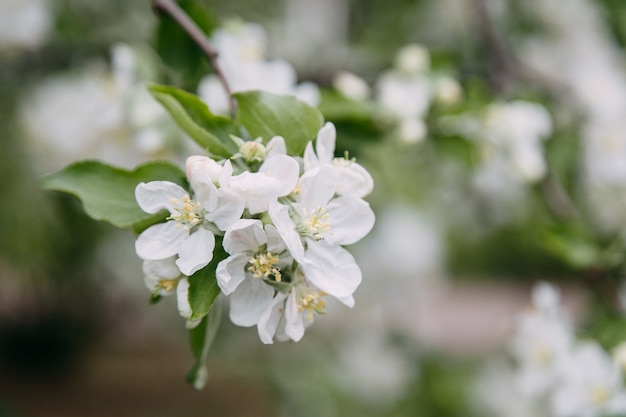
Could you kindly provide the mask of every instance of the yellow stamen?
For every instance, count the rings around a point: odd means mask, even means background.
[[[175,290],[178,284],[178,280],[176,279],[160,279],[158,282],[158,286],[168,292],[171,292]]]
[[[592,403],[598,406],[604,405],[609,399],[609,394],[606,388],[602,386],[594,386],[590,392],[590,397]]]
[[[330,225],[328,222],[329,215],[328,211],[322,208],[323,207],[319,207],[310,213],[308,213],[306,209],[302,211],[305,217],[303,223],[303,231],[317,240],[323,239],[323,233],[327,233],[330,229]]]
[[[248,261],[251,266],[248,267],[248,271],[251,272],[254,278],[266,278],[273,277],[276,282],[281,282],[282,275],[279,268],[274,266],[280,261],[279,255],[273,255],[270,251],[265,253],[259,253]]]
[[[182,202],[174,198],[171,200],[174,205],[179,206],[172,210],[178,214],[172,213],[168,218],[168,220],[173,220],[178,222],[186,231],[203,222],[203,210],[200,203],[192,201],[187,195],[182,198]]]
[[[310,314],[314,313],[321,314],[325,314],[325,301],[321,298],[327,295],[325,292],[319,291],[311,291],[303,295],[298,298],[298,310],[301,312],[305,310],[310,310]]]

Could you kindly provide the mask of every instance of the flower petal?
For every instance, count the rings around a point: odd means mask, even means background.
[[[216,270],[216,276],[218,285],[224,294],[227,295],[231,294],[246,278],[246,272],[245,268],[250,258],[245,254],[241,253],[229,257],[219,263]]]
[[[263,229],[263,225],[261,221],[256,219],[240,219],[229,228],[224,237],[223,244],[224,249],[230,254],[234,254],[249,251],[256,252],[260,246],[264,245],[267,241],[266,235]]]
[[[283,302],[286,296],[284,293],[277,293],[272,302],[260,317],[257,325],[259,336],[262,342],[266,344],[273,344],[273,338],[279,325],[283,309]]]
[[[317,157],[318,157],[320,163],[330,163],[334,156],[336,137],[336,131],[335,127],[332,123],[328,122],[319,130],[317,135],[316,144]]]
[[[156,260],[168,258],[177,254],[182,243],[188,236],[188,232],[184,229],[176,222],[172,221],[167,222],[154,225],[142,232],[138,237],[135,243],[136,252],[139,257],[145,260]]]
[[[267,238],[267,250],[272,253],[279,253],[283,252],[287,248],[284,242],[275,226],[271,224],[265,225],[265,230]]]
[[[302,314],[299,311],[297,303],[295,290],[292,290],[287,299],[285,307],[285,317],[286,321],[285,330],[286,335],[291,339],[297,342],[304,336],[304,326]]]
[[[215,243],[215,238],[212,232],[201,227],[189,235],[182,243],[179,250],[179,258],[176,262],[182,273],[189,276],[206,266],[212,260]]]
[[[303,157],[304,171],[308,171],[320,165],[319,161],[314,151],[312,142],[308,142],[305,148]]]
[[[344,196],[331,200],[327,207],[329,215],[328,220],[330,232],[323,236],[331,243],[341,245],[348,245],[357,242],[370,232],[373,227],[375,220],[375,215],[368,203],[361,199],[354,197]]]
[[[362,198],[371,193],[374,185],[372,177],[366,169],[357,163],[352,161],[348,161],[343,158],[338,158],[333,161],[333,165],[338,172],[339,176],[336,193],[340,195],[344,195]]]
[[[171,212],[174,206],[173,200],[179,200],[188,195],[187,191],[177,184],[167,181],[150,181],[152,182],[138,184],[135,190],[135,197],[141,209],[148,213],[156,213],[162,209],[166,209]]]
[[[324,208],[334,195],[338,181],[338,176],[337,171],[331,166],[326,164],[305,172],[300,179],[301,198],[300,207],[311,212],[320,208]]]
[[[144,283],[149,290],[153,293],[158,290],[158,294],[163,296],[171,294],[174,290],[174,288],[164,288],[161,284],[161,280],[175,280],[180,277],[181,273],[175,263],[176,257],[171,257],[160,260],[146,260],[143,262],[142,269],[144,277]]]
[[[361,282],[362,278],[361,271],[350,253],[341,247],[330,244],[324,240],[315,242],[311,241],[307,241],[307,249],[305,253],[306,259],[311,262],[302,263],[301,267],[307,279],[321,290],[340,299],[344,299],[352,295]]]
[[[272,302],[274,294],[274,290],[260,279],[250,278],[243,281],[232,295],[230,299],[230,318],[233,323],[239,326],[249,327],[257,324],[261,316],[267,309]]]
[[[215,210],[207,214],[206,218],[217,226],[221,230],[225,231],[235,222],[240,218],[244,210],[244,200],[239,196],[229,190],[224,188],[217,189],[217,206]]]
[[[258,171],[279,180],[279,186],[276,191],[276,195],[271,197],[278,197],[286,195],[292,192],[298,181],[300,167],[297,161],[293,158],[286,155],[279,154],[268,157]]]
[[[280,136],[275,136],[267,143],[266,148],[266,159],[274,155],[283,154],[287,154],[286,146],[284,138]]]
[[[192,312],[188,297],[189,283],[186,278],[182,278],[178,283],[177,292],[177,305],[179,313],[182,317],[188,320],[191,318]]]
[[[304,262],[304,246],[298,233],[296,232],[294,223],[289,216],[289,208],[275,201],[269,205],[269,215],[277,230],[294,259],[300,263]]]

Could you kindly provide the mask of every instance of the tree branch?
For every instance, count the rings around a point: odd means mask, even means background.
[[[492,67],[491,80],[492,85],[496,92],[501,93],[505,93],[516,77],[513,62],[513,58],[503,41],[494,24],[484,0],[472,0],[473,6],[480,30],[491,54]]]
[[[229,98],[230,117],[234,119],[236,112],[236,105],[231,96],[232,91],[217,60],[218,53],[209,42],[207,36],[184,11],[178,5],[174,0],[152,0],[152,6],[154,10],[166,13],[173,18],[176,22],[191,38],[200,48],[209,60],[214,71]]]

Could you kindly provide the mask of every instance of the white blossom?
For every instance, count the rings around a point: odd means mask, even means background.
[[[196,170],[191,170],[192,175],[189,179],[195,192],[193,197],[179,185],[166,181],[154,181],[147,183],[141,183],[137,186],[135,194],[139,206],[148,213],[156,213],[164,208],[170,212],[167,222],[153,225],[141,233],[136,242],[136,251],[139,257],[145,260],[159,260],[178,255],[176,264],[184,275],[191,275],[205,266],[211,261],[215,244],[214,233],[225,230],[240,217],[243,211],[243,202],[241,198],[224,188],[217,189],[213,183],[195,174]]]
[[[2,50],[25,49],[32,49],[41,46],[44,42],[52,27],[53,19],[50,2],[46,0],[0,0],[0,53]]]
[[[606,415],[623,415],[626,411],[626,392],[623,387],[621,369],[613,363],[609,355],[595,342],[585,342],[576,347],[563,363],[561,367],[562,377],[561,382],[557,385],[551,404],[552,411],[555,417],[598,417]]]
[[[283,60],[265,60],[267,36],[263,28],[258,25],[239,21],[227,22],[222,28],[216,30],[212,38],[213,44],[218,53],[218,60],[232,93],[249,90],[261,90],[279,94],[291,94],[314,106],[318,104],[320,99],[319,90],[312,82],[297,84],[297,75],[292,65]],[[226,114],[229,110],[229,99],[219,79],[214,75],[208,75],[202,79],[198,87],[199,96],[206,102],[213,113],[220,114]]]
[[[333,124],[328,122],[318,132],[314,151],[312,142],[307,143],[304,154],[304,168],[305,172],[322,165],[330,165],[337,173],[337,182],[335,186],[335,192],[340,195],[348,195],[360,198],[364,197],[373,191],[373,179],[366,169],[354,161],[344,158],[335,158],[334,156],[336,137],[336,130]]]

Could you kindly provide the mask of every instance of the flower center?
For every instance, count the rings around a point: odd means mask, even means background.
[[[311,237],[317,240],[323,239],[323,233],[327,233],[330,229],[330,224],[327,222],[329,215],[328,211],[319,206],[318,208],[309,213],[305,208],[303,211],[304,219],[300,227],[298,227],[298,232]]]
[[[553,355],[552,351],[549,347],[544,344],[538,344],[533,350],[532,355],[533,361],[540,366],[545,367],[549,365],[552,361]]]
[[[180,201],[177,199],[172,199],[173,203],[178,206],[174,208],[172,213],[168,218],[168,220],[173,220],[179,223],[186,231],[203,222],[204,218],[204,211],[199,203],[192,200],[186,194]]]
[[[175,290],[178,284],[178,279],[160,279],[158,282],[158,286],[168,292],[171,292]]]
[[[602,406],[607,402],[609,398],[609,394],[606,388],[602,386],[596,386],[591,389],[589,394],[592,403],[597,406]]]
[[[252,274],[254,278],[268,278],[273,277],[275,282],[281,282],[282,276],[279,268],[275,266],[279,261],[279,255],[274,255],[270,252],[265,253],[259,253],[248,261],[249,265],[248,270]]]
[[[313,319],[313,314],[325,314],[325,308],[326,304],[322,297],[328,295],[324,292],[315,290],[310,290],[304,293],[297,292],[297,297],[298,311],[303,312],[307,309],[307,315],[309,319]]]

